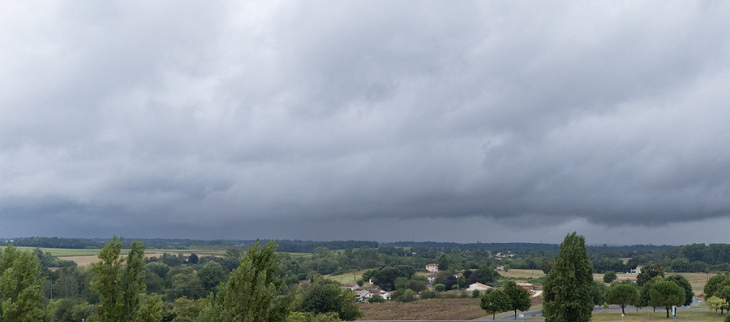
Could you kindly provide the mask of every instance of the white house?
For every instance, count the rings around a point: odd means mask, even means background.
[[[630,274],[640,274],[641,272],[642,265],[641,267],[640,265],[635,268],[636,269],[631,269]]]
[[[470,284],[466,291],[472,291],[477,290],[482,291],[486,291],[492,288],[492,287],[481,283],[475,282],[477,283]]]
[[[439,271],[439,269],[438,264],[434,263],[431,263],[426,265],[426,270],[429,272],[435,273]]]

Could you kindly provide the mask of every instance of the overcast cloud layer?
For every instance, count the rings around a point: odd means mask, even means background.
[[[108,236],[112,234],[145,237],[334,239],[558,242],[570,230],[588,231],[588,240],[611,243],[652,242],[647,236],[662,236],[667,231],[715,229],[730,218],[730,89],[730,3],[716,1],[674,2],[442,2],[340,1],[263,3],[168,1],[36,2],[0,3],[0,236]],[[721,241],[709,236],[679,236],[654,243]],[[628,228],[631,236],[614,237]],[[533,235],[513,235],[528,229]]]

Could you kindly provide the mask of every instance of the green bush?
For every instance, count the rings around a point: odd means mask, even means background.
[[[478,290],[473,290],[472,293],[472,297],[475,298],[480,298],[481,296],[481,292]]]
[[[730,322],[730,313],[728,314],[727,314],[724,320],[724,322]]]
[[[447,289],[446,288],[444,284],[435,284],[434,287],[435,291],[439,292],[443,292]]]
[[[381,296],[382,295],[376,294],[371,297],[367,299],[368,303],[384,303],[385,301],[385,299]]]
[[[431,299],[439,297],[437,296],[439,295],[435,292],[427,290],[420,293],[420,298],[423,299]]]

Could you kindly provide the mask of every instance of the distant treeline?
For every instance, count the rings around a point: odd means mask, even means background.
[[[320,248],[326,248],[331,250],[356,249],[365,247],[374,248],[378,248],[379,244],[377,242],[369,241],[356,241],[352,240],[348,241],[312,241],[290,240],[274,240],[279,246],[277,251],[284,252],[309,253],[314,252],[315,249]],[[261,243],[267,242],[265,241]]]
[[[79,249],[101,249],[109,239],[93,238],[87,238],[35,237],[21,237],[23,238],[5,239],[0,240],[0,245],[6,245],[11,244],[18,246],[52,248]],[[182,250],[191,248],[206,247],[224,247],[228,246],[232,247],[252,245],[257,241],[253,240],[205,240],[183,239],[171,239],[157,238],[151,239],[141,238],[124,238],[124,248],[129,248],[132,241],[136,240],[144,243],[146,248],[163,249],[178,249]],[[331,250],[352,249],[365,247],[378,248],[379,243],[371,241],[313,241],[291,240],[274,240],[279,246],[278,250],[281,252],[287,252],[310,253],[319,248],[326,248]],[[269,240],[264,240],[260,243],[265,243]]]

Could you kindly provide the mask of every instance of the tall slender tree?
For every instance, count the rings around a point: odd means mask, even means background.
[[[139,307],[140,297],[145,292],[146,286],[144,276],[144,245],[140,242],[133,242],[126,260],[121,257],[122,239],[115,236],[101,250],[99,256],[100,261],[92,264],[91,269],[95,274],[91,282],[91,287],[99,296],[99,303],[96,315],[101,321],[131,321]]]
[[[0,319],[4,321],[39,321],[44,319],[42,288],[43,280],[41,276],[41,271],[39,259],[33,254],[28,252],[23,252],[12,246],[7,246],[4,252],[0,251]]]
[[[591,320],[593,305],[593,269],[586,250],[584,237],[573,232],[567,235],[560,247],[560,252],[556,259],[552,268],[546,279],[544,286],[543,298],[544,302],[543,313],[546,322],[560,322],[564,321],[581,322]]]
[[[220,290],[222,300],[221,305],[221,321],[228,321],[252,322],[257,321],[284,321],[287,315],[286,304],[277,297],[277,291],[281,283],[278,273],[279,267],[277,258],[275,253],[277,246],[272,240],[260,248],[258,240],[248,251],[237,268],[231,272],[227,283],[223,284]]]

